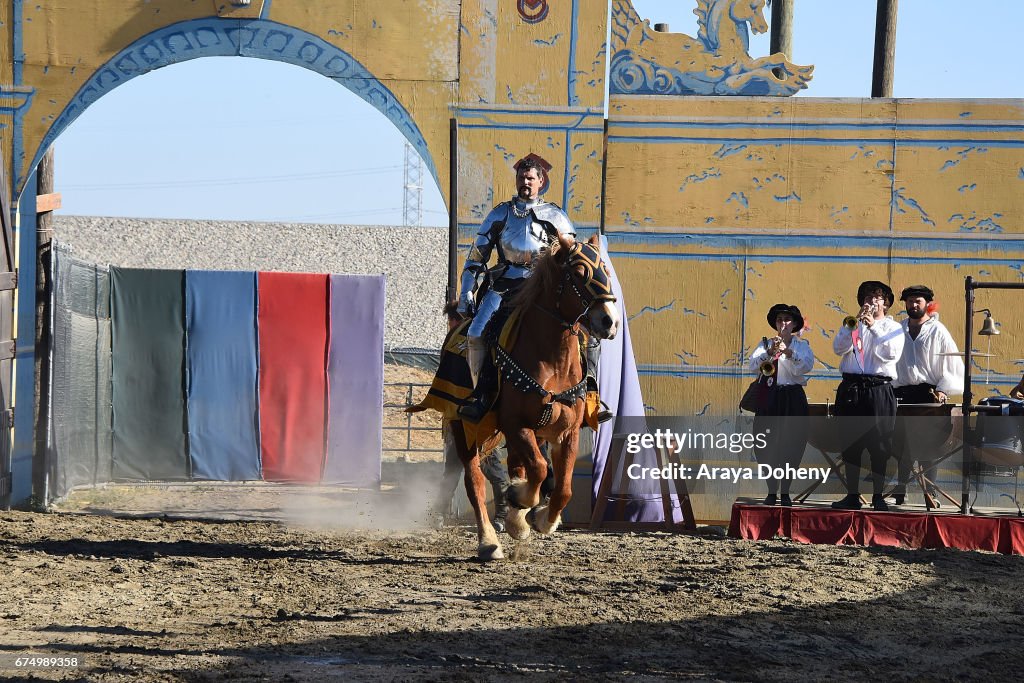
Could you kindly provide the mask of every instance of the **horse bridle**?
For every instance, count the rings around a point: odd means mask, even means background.
[[[580,322],[589,312],[596,302],[612,302],[617,299],[612,293],[610,280],[601,258],[600,251],[585,242],[577,242],[569,248],[569,256],[563,267],[563,276],[559,283],[556,295],[555,313],[551,314],[567,329],[578,335]],[[566,284],[568,284],[584,306],[582,312],[570,323],[562,313],[560,307]],[[574,276],[576,266],[583,266],[585,279],[579,286]],[[537,306],[548,313],[545,308]]]

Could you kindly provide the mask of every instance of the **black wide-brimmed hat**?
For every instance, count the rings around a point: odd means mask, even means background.
[[[804,320],[799,308],[793,305],[778,303],[771,307],[767,315],[767,321],[772,328],[776,330],[776,319],[779,313],[787,313],[793,317],[794,323],[792,331],[795,334],[804,328]]]
[[[885,297],[888,306],[891,307],[895,300],[894,294],[891,288],[886,284],[880,281],[865,281],[860,284],[857,294],[857,299],[858,305],[862,305],[867,294],[877,289],[882,291]]]
[[[931,302],[934,297],[933,291],[928,287],[924,285],[913,285],[903,289],[900,298],[901,301],[905,301],[909,298],[918,297],[924,298],[926,302]]]

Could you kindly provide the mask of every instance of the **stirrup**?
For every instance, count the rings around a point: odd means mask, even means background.
[[[608,421],[613,419],[614,415],[607,405],[602,401],[600,403],[602,409],[597,412],[596,417],[597,423],[600,424]]]
[[[471,401],[459,407],[457,411],[460,417],[472,423],[477,423],[488,413],[490,401],[488,396],[480,395],[475,397],[471,397]]]

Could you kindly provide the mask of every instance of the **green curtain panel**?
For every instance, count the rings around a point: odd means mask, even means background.
[[[184,347],[184,306],[183,271],[119,268],[111,267],[113,448],[113,480],[171,480],[189,478],[189,470],[186,441],[185,400],[183,389]]]

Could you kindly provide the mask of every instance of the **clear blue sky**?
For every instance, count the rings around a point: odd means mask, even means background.
[[[280,63],[244,58],[206,58],[164,68],[129,81],[92,105],[56,142],[56,184],[64,199],[61,214],[396,225],[402,223],[404,139],[380,113],[338,84],[302,68]],[[1024,0],[900,0],[894,95],[919,98],[1024,97],[1024,79],[1020,74],[1020,29],[1024,15]],[[815,76],[803,97],[866,97],[870,95],[875,0],[795,0],[794,63],[815,65]],[[670,31],[697,35],[693,0],[633,0],[640,15],[670,25]],[[447,225],[444,203],[431,177],[424,171],[424,224]],[[768,36],[753,38],[750,54],[760,56],[768,53]]]

